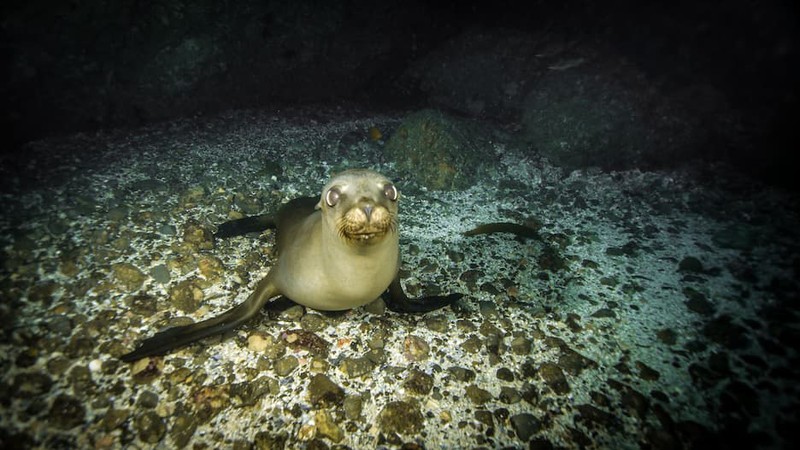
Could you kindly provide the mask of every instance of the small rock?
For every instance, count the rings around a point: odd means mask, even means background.
[[[103,417],[102,424],[103,428],[107,431],[110,432],[116,429],[121,426],[127,421],[130,416],[130,411],[126,409],[116,409],[110,408]]]
[[[233,404],[240,407],[253,406],[262,398],[268,394],[277,394],[280,388],[276,379],[264,376],[252,381],[232,384],[230,388],[230,395]]]
[[[225,267],[220,259],[209,255],[204,255],[199,257],[197,263],[200,274],[208,280],[212,282],[216,282],[220,280],[225,270]]]
[[[511,424],[519,439],[526,442],[541,429],[541,421],[531,414],[527,413],[523,413],[512,416],[510,419]]]
[[[298,321],[305,314],[305,310],[303,306],[295,304],[286,309],[279,314],[279,319],[287,321]]]
[[[539,368],[538,372],[541,377],[550,388],[557,394],[565,394],[571,391],[566,378],[561,368],[555,364],[549,363],[545,363]]]
[[[327,327],[327,323],[325,319],[322,315],[318,314],[306,314],[301,317],[300,322],[301,328],[307,331],[312,332],[317,332],[323,330]]]
[[[49,392],[53,384],[52,378],[46,374],[36,372],[34,373],[22,373],[15,375],[11,392],[14,397],[21,398],[28,398]]]
[[[152,409],[158,406],[159,398],[157,394],[153,392],[149,391],[143,391],[139,396],[136,404],[141,407],[148,409]]]
[[[514,376],[512,371],[510,369],[503,367],[500,368],[496,370],[496,377],[501,380],[510,382],[514,380]]]
[[[248,336],[248,350],[255,352],[265,352],[268,346],[267,337],[268,335],[262,333],[256,332]]]
[[[156,444],[163,438],[166,432],[166,425],[161,417],[153,411],[147,411],[136,418],[134,425],[136,429],[139,439],[144,442],[150,444]]]
[[[493,397],[490,392],[477,386],[473,384],[468,386],[465,391],[467,396],[474,404],[478,405],[482,405],[491,401]]]
[[[498,399],[502,402],[508,404],[514,404],[520,402],[522,398],[519,392],[515,389],[507,386],[502,386],[500,392]]]
[[[462,349],[467,352],[474,354],[479,352],[482,346],[482,343],[479,337],[472,335],[462,344]]]
[[[433,377],[417,369],[411,369],[404,383],[404,387],[411,393],[419,395],[425,395],[429,393],[433,386]]]
[[[306,350],[316,356],[322,357],[326,357],[329,351],[330,343],[312,332],[301,329],[293,329],[282,334],[283,340],[288,346],[296,350]]]
[[[202,289],[191,279],[187,279],[170,288],[168,292],[170,303],[177,309],[187,314],[194,312],[199,308],[204,296]]]
[[[275,363],[274,368],[276,375],[283,377],[289,375],[293,371],[299,366],[299,362],[296,357],[289,355],[279,359]]]
[[[133,379],[138,383],[148,383],[154,380],[162,374],[164,365],[163,358],[157,357],[149,357],[138,360],[131,365],[131,374]]]
[[[208,250],[213,249],[213,235],[211,231],[194,221],[189,221],[184,226],[183,241],[188,244],[199,250]]]
[[[325,374],[315,374],[311,379],[307,388],[309,401],[314,407],[318,407],[336,406],[341,405],[344,399],[344,390],[332,381]]]
[[[608,308],[602,308],[595,311],[592,315],[591,313],[591,317],[600,318],[609,318],[613,319],[616,318],[616,314],[612,309]]]
[[[405,339],[403,344],[404,354],[409,361],[422,361],[428,358],[430,350],[429,346],[422,338],[412,335],[408,335]]]
[[[344,432],[334,421],[330,414],[325,410],[318,410],[315,414],[315,420],[318,433],[322,436],[327,438],[336,443],[340,442],[344,437]]]
[[[591,424],[604,430],[609,430],[614,428],[617,424],[617,420],[614,415],[604,411],[590,404],[585,404],[581,405],[577,405],[576,408],[580,415],[579,415],[578,420],[585,423]]]
[[[176,448],[183,448],[188,445],[195,433],[198,423],[195,417],[189,414],[178,414],[174,419],[170,432],[170,438]]]
[[[343,408],[345,413],[345,417],[349,420],[357,420],[361,416],[363,407],[363,398],[359,395],[348,395],[344,400],[343,404]]]
[[[510,344],[511,350],[514,354],[521,355],[526,355],[530,353],[532,346],[532,342],[530,339],[520,336],[513,338]]]
[[[493,414],[489,411],[485,410],[478,410],[474,412],[474,417],[480,422],[484,423],[488,427],[494,427],[494,418]]]
[[[117,281],[127,292],[132,292],[140,289],[143,283],[146,278],[145,274],[132,264],[128,263],[116,263],[112,265],[112,270]]]
[[[384,315],[386,310],[386,306],[384,300],[380,297],[368,304],[363,306],[363,309],[371,314],[380,316]]]
[[[645,380],[652,381],[656,381],[661,377],[658,371],[648,366],[644,363],[640,361],[637,361],[636,364],[639,370],[639,374],[640,378]]]
[[[677,342],[677,334],[674,330],[670,329],[662,329],[657,332],[657,337],[660,341],[666,345],[675,345]]]
[[[55,398],[51,406],[48,416],[49,422],[59,429],[67,430],[83,424],[86,412],[82,401],[68,395],[62,394]]]
[[[689,273],[704,273],[703,265],[698,258],[689,256],[684,258],[679,262],[678,267],[678,272]]]
[[[476,373],[472,370],[467,368],[456,366],[454,366],[447,369],[454,379],[463,382],[472,382],[476,377]]]
[[[425,319],[425,325],[429,330],[441,333],[445,333],[447,330],[449,321],[443,316],[433,316]]]
[[[358,358],[346,358],[340,363],[339,369],[349,377],[354,378],[365,375],[371,372],[374,366],[372,361],[364,357]]]
[[[391,433],[408,434],[412,434],[420,432],[423,424],[424,418],[418,406],[412,403],[403,401],[395,401],[387,404],[378,416],[378,423],[382,432],[387,434]]]
[[[254,450],[279,450],[285,448],[288,437],[285,433],[274,434],[264,431],[262,431],[255,434],[253,445]]]

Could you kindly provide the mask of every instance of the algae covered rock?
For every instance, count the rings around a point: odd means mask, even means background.
[[[116,280],[127,292],[132,292],[138,290],[142,285],[146,279],[146,275],[134,265],[129,263],[117,263],[112,265],[112,270]]]
[[[394,401],[387,404],[383,410],[379,413],[378,420],[381,431],[385,433],[413,434],[421,431],[424,423],[424,418],[418,406],[413,403],[402,401]]]
[[[480,171],[482,161],[487,159],[483,153],[487,152],[489,139],[486,131],[476,124],[455,118],[434,110],[423,110],[408,116],[389,139],[385,147],[389,159],[394,161],[401,172],[413,176],[416,181],[429,189],[444,190],[454,190],[463,188],[471,184]]]

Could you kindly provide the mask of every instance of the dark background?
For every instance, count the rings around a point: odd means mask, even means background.
[[[795,170],[788,162],[796,145],[798,57],[796,7],[785,1],[664,2],[610,1],[384,1],[142,1],[130,0],[86,1],[7,1],[2,2],[2,83],[4,148],[12,153],[30,140],[67,133],[138,125],[238,108],[268,108],[306,104],[350,105],[377,111],[393,108],[413,109],[432,106],[457,115],[480,118],[513,127],[531,115],[531,96],[554,86],[543,81],[565,74],[581,74],[578,83],[601,77],[638,80],[624,85],[632,103],[647,114],[673,115],[677,128],[690,129],[685,151],[657,160],[658,165],[670,165],[686,158],[723,160],[773,183],[790,184]],[[588,61],[575,69],[552,69],[571,60]],[[667,108],[638,107],[645,103],[670,104]]]

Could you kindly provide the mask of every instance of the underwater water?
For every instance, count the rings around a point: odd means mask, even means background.
[[[29,144],[27,160],[2,167],[0,346],[0,447],[7,448],[614,448],[788,448],[796,440],[798,419],[798,197],[738,178],[721,167],[663,172],[565,171],[496,143],[484,151],[496,161],[483,177],[464,190],[430,191],[383,159],[382,144],[370,126],[388,136],[404,117],[240,111],[202,119],[182,120],[143,128],[44,140]],[[156,358],[126,365],[117,358],[163,327],[209,318],[244,300],[274,261],[272,232],[217,241],[211,237],[216,225],[235,217],[264,213],[297,196],[318,194],[331,174],[352,167],[370,167],[392,178],[401,192],[400,221],[403,285],[412,296],[457,292],[465,295],[455,306],[420,315],[390,313],[380,301],[351,311],[326,314],[280,301],[240,329]],[[523,238],[511,235],[463,236],[463,232],[481,224],[502,221],[535,226],[538,237]]]

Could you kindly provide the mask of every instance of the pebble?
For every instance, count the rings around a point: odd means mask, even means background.
[[[332,381],[325,374],[315,374],[311,379],[307,388],[308,398],[313,407],[324,407],[341,405],[345,397],[344,390]]]
[[[512,404],[519,403],[522,399],[520,393],[516,389],[506,386],[502,386],[498,397],[500,401],[506,404]]]
[[[301,328],[307,331],[314,332],[318,332],[324,330],[327,326],[327,322],[322,315],[318,314],[304,314],[300,319],[300,324]]]
[[[133,292],[141,288],[142,285],[146,278],[145,274],[135,266],[129,263],[116,263],[111,266],[116,280],[120,286],[128,292]]]
[[[225,267],[220,259],[209,255],[203,255],[198,258],[197,263],[200,274],[208,280],[215,283],[221,279],[225,270]]]
[[[16,374],[12,384],[12,395],[17,398],[27,398],[40,395],[49,392],[53,384],[52,378],[46,374],[35,372],[35,373]]]
[[[126,409],[118,409],[110,408],[103,417],[102,421],[102,425],[105,430],[109,432],[112,431],[121,426],[129,419],[130,415],[130,411]]]
[[[555,364],[549,363],[545,363],[539,368],[538,372],[545,383],[557,394],[565,394],[571,391],[566,378],[561,368]]]
[[[205,295],[194,279],[188,279],[180,282],[174,286],[170,287],[168,293],[170,301],[173,307],[187,314],[195,312],[199,307]]]
[[[344,432],[334,421],[329,412],[325,410],[318,410],[315,414],[315,421],[318,433],[322,436],[327,438],[336,443],[340,442],[344,437]]]
[[[305,310],[303,306],[295,304],[281,312],[279,316],[279,319],[287,321],[296,321],[300,320],[303,315],[305,314]]]
[[[414,403],[403,401],[394,401],[388,403],[378,415],[378,425],[383,433],[388,433],[411,434],[420,432],[424,421],[424,418],[418,406]]]
[[[513,338],[510,344],[511,351],[517,355],[528,355],[531,351],[532,346],[532,342],[530,339],[520,336],[516,336],[518,337]]]
[[[360,357],[356,358],[344,358],[338,368],[350,378],[358,378],[371,372],[374,366],[372,361],[365,357]]]
[[[268,343],[265,334],[256,332],[248,336],[247,340],[248,342],[248,350],[255,352],[265,352],[268,346]]]
[[[422,361],[428,358],[430,350],[429,345],[422,338],[412,335],[408,335],[403,342],[403,348],[406,359],[410,361]]]
[[[496,373],[496,377],[500,380],[506,381],[510,382],[514,380],[514,376],[513,372],[509,369],[505,367],[502,367],[497,369]]]
[[[234,383],[230,387],[230,396],[234,404],[240,407],[249,406],[253,406],[262,398],[268,394],[278,395],[280,388],[278,381],[270,377],[262,376],[253,381],[249,382]]]
[[[188,244],[199,250],[211,250],[214,246],[213,235],[210,230],[207,229],[195,221],[188,221],[184,226],[183,241]]]
[[[417,369],[411,369],[408,374],[404,383],[404,387],[411,393],[419,395],[425,395],[429,393],[433,387],[434,382],[433,377]]]
[[[454,366],[447,369],[453,378],[459,381],[464,382],[470,382],[476,379],[476,373],[472,370],[467,368],[456,366]]]
[[[299,362],[297,358],[290,355],[288,355],[279,359],[275,362],[274,368],[276,375],[283,377],[287,376],[299,366]]]
[[[326,357],[330,348],[330,343],[325,340],[314,333],[303,329],[295,329],[284,332],[282,336],[285,343],[290,347],[296,350],[305,350],[318,357]]]
[[[526,442],[541,429],[541,421],[533,415],[529,413],[523,413],[512,416],[510,419],[511,424],[518,437],[521,441]]]
[[[345,413],[345,417],[349,420],[355,420],[359,419],[362,413],[363,405],[363,400],[362,396],[358,395],[349,395],[345,397],[343,404],[343,409]]]
[[[65,394],[61,394],[56,397],[52,404],[48,414],[48,421],[58,429],[67,430],[83,424],[86,412],[83,402],[71,396]]]
[[[386,305],[383,299],[380,297],[374,301],[368,304],[363,306],[363,309],[371,314],[378,316],[384,316],[386,309]]]
[[[94,373],[100,372],[102,368],[103,364],[103,362],[99,359],[95,359],[91,360],[88,366],[89,370]]]
[[[689,256],[684,258],[679,262],[678,267],[678,272],[689,273],[704,273],[704,269],[702,263],[698,258]]]
[[[467,396],[474,404],[478,405],[482,405],[487,403],[492,400],[492,396],[490,392],[486,390],[481,388],[474,384],[470,384],[465,390]]]
[[[428,329],[432,331],[442,333],[447,333],[449,321],[443,316],[433,316],[425,318],[425,324]]]
[[[170,439],[176,448],[182,448],[188,445],[195,433],[198,423],[196,419],[193,415],[182,413],[175,416],[170,429]]]
[[[139,396],[136,403],[140,407],[148,409],[153,409],[158,405],[159,399],[158,395],[150,391],[143,391]]]
[[[161,417],[153,411],[146,411],[134,419],[134,425],[139,439],[145,443],[150,444],[156,444],[162,440],[166,432],[166,425]]]

